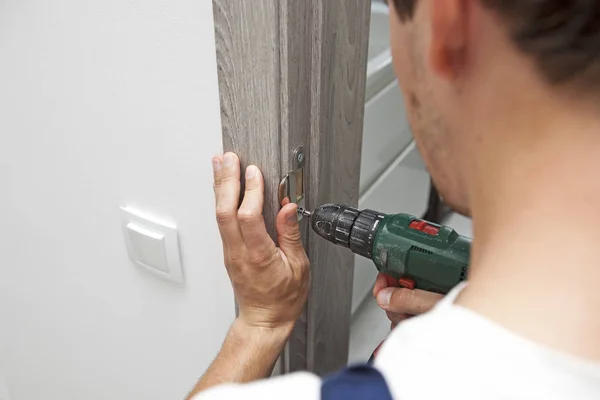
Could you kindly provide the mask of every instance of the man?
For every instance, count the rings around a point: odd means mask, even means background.
[[[263,184],[260,171],[251,165],[246,172],[246,194],[238,211],[239,163],[235,154],[214,158],[218,221],[224,245],[225,261],[241,310],[217,358],[197,385],[198,399],[242,398],[307,399],[329,398],[468,399],[600,399],[600,262],[598,242],[600,234],[600,0],[396,0],[391,3],[391,31],[394,66],[405,95],[415,139],[439,190],[451,206],[473,217],[474,237],[469,283],[455,289],[426,314],[402,322],[392,332],[375,361],[373,370],[361,367],[322,381],[308,372],[245,385],[233,385],[267,377],[307,298],[308,261],[300,243],[294,205],[284,206],[277,218],[279,250],[268,237],[261,217]],[[374,289],[378,302],[395,323],[428,310],[440,299],[434,294],[390,288],[379,278]]]

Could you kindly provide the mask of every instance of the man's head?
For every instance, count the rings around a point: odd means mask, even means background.
[[[478,151],[477,143],[493,142],[479,120],[475,130],[473,121],[503,110],[510,115],[510,105],[522,101],[535,115],[536,99],[543,99],[545,92],[567,97],[575,93],[580,96],[595,95],[600,89],[600,0],[388,0],[392,9],[391,18],[392,50],[395,70],[404,92],[413,133],[435,182],[445,199],[459,211],[470,213],[469,186],[466,176],[469,170],[478,167],[472,163],[472,153]],[[529,102],[522,100],[530,95]]]

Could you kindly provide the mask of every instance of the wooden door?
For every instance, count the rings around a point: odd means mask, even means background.
[[[308,210],[324,203],[335,202],[356,206],[358,199],[370,8],[371,0],[213,0],[224,150],[237,152],[243,165],[257,164],[265,176],[265,220],[270,233],[275,239],[274,218],[279,208],[277,189],[281,178],[293,168],[293,152],[299,145],[305,148],[305,199]],[[311,261],[311,289],[306,310],[299,321],[280,361],[281,372],[304,370],[324,374],[343,367],[347,363],[351,309],[353,266],[354,257],[350,252],[319,239],[303,221],[303,240]]]

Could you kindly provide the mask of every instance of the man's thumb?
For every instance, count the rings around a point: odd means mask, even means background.
[[[288,257],[290,256],[294,257],[297,252],[301,252],[304,253],[304,249],[302,243],[300,229],[298,222],[298,208],[296,204],[289,204],[284,206],[277,216],[276,223],[276,228],[278,236],[279,247]]]

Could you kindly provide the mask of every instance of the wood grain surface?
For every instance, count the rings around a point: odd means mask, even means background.
[[[312,52],[314,39],[312,29],[313,7],[310,1],[286,0],[279,0],[280,10],[280,47],[281,87],[280,99],[281,123],[281,172],[291,171],[293,167],[293,152],[299,146],[305,146],[306,166],[311,162],[309,151],[310,130],[311,126],[311,112]],[[307,308],[298,320],[284,352],[284,371],[289,372],[307,370],[307,343],[308,325]],[[308,224],[304,220],[301,224],[304,245],[307,249],[309,230]]]
[[[313,0],[317,35],[313,73],[310,151],[311,159],[308,185],[309,189],[308,206],[311,210],[320,204],[333,202],[357,206],[358,202],[368,42],[370,13],[370,0]],[[312,284],[308,307],[307,361],[308,369],[319,374],[325,374],[345,366],[348,354],[354,258],[353,254],[343,248],[335,246],[310,233],[308,247],[312,265]]]
[[[276,188],[281,178],[292,169],[292,152],[298,145],[306,147],[305,192],[309,209],[326,202],[338,202],[356,206],[358,200],[370,5],[370,0],[213,0],[224,150],[238,153],[244,166],[253,163],[260,167],[265,178],[265,221],[269,231],[275,239],[274,218],[279,208]],[[281,364],[284,372],[309,370],[323,375],[346,365],[348,351],[353,267],[353,257],[350,252],[332,245],[315,236],[303,221],[303,238],[311,263],[312,282],[307,308],[298,322],[287,346]]]
[[[240,157],[243,169],[250,164],[256,164],[264,174],[265,182],[265,202],[264,215],[267,228],[270,234],[275,238],[274,220],[279,207],[276,194],[281,174],[281,131],[280,98],[279,11],[278,0],[213,0],[213,7],[221,112],[222,134],[224,151],[233,151]]]

